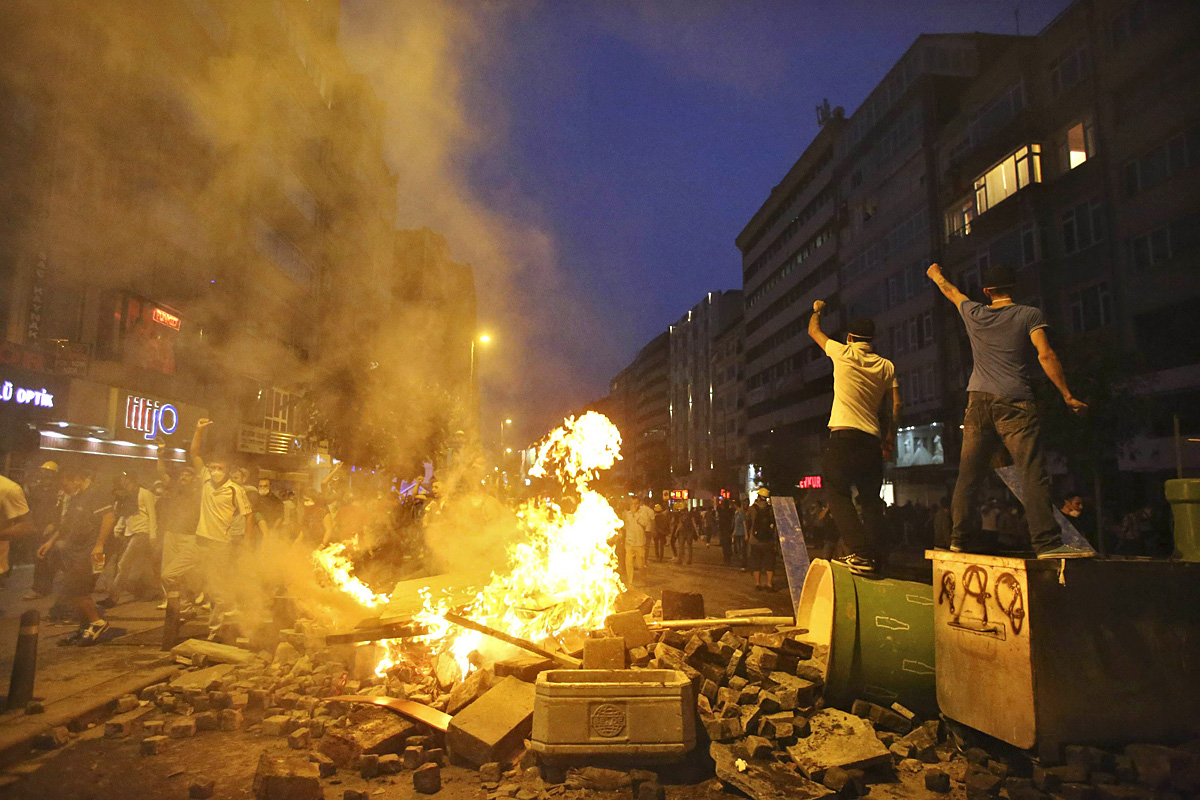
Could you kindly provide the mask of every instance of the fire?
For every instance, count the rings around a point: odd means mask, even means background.
[[[567,420],[541,443],[530,475],[553,475],[564,488],[579,494],[573,510],[554,502],[528,501],[516,512],[524,538],[509,548],[506,573],[493,573],[487,585],[464,610],[451,608],[447,599],[434,599],[428,591],[423,592],[424,608],[414,619],[430,631],[419,639],[441,658],[452,658],[460,677],[472,670],[471,654],[494,643],[482,634],[453,625],[442,616],[454,610],[484,625],[553,649],[566,635],[598,629],[613,610],[616,599],[623,590],[611,541],[623,523],[605,498],[588,486],[602,470],[611,468],[620,457],[620,433],[608,418],[594,411]],[[333,544],[314,554],[314,560],[336,586],[368,609],[387,604],[389,596],[375,593],[351,573],[352,565],[342,544]],[[402,660],[401,641],[388,641],[389,652],[375,670],[380,676]]]

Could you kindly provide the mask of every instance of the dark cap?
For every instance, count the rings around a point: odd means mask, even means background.
[[[872,319],[864,317],[852,319],[847,328],[847,332],[859,339],[873,339],[875,336],[875,325]]]
[[[1005,264],[991,264],[983,271],[982,280],[982,285],[984,289],[999,288],[1005,288],[1014,286],[1016,282],[1016,277],[1012,268]]]

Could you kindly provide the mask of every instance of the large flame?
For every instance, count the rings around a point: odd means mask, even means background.
[[[624,587],[617,572],[616,554],[611,543],[622,523],[604,497],[588,486],[601,470],[611,468],[620,457],[620,433],[606,416],[592,411],[566,421],[539,445],[531,476],[553,475],[565,490],[579,495],[574,511],[550,501],[527,501],[517,511],[523,539],[508,549],[507,572],[493,573],[488,584],[465,609],[451,608],[447,599],[436,599],[424,591],[424,609],[414,618],[430,631],[420,639],[440,656],[452,659],[462,677],[472,670],[471,655],[491,641],[483,634],[448,623],[443,615],[454,610],[481,624],[552,649],[567,635],[601,628]],[[351,574],[352,566],[342,546],[331,545],[314,555],[315,562],[324,569],[332,583],[369,609],[387,603],[388,596],[375,593]],[[390,641],[388,654],[376,670],[381,675],[401,660],[400,641]]]

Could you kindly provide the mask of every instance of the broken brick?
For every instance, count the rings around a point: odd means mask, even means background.
[[[624,638],[617,637],[613,638],[589,638],[584,640],[582,668],[587,669],[610,670],[622,670],[626,668],[626,644]]]
[[[162,735],[148,736],[140,741],[140,753],[144,756],[158,755],[168,740],[168,737]]]
[[[260,757],[253,783],[253,787],[256,800],[324,800],[317,764],[302,756],[289,754],[279,755],[263,753]]]
[[[191,717],[182,717],[169,720],[165,726],[165,734],[170,738],[176,739],[193,737],[197,729],[195,718]]]
[[[939,769],[931,768],[926,770],[924,777],[925,786],[927,790],[939,793],[946,793],[950,791],[951,787],[951,783],[950,776],[945,772]]]
[[[415,791],[424,794],[435,794],[441,790],[441,768],[435,763],[426,763],[419,767],[413,774],[413,783]]]

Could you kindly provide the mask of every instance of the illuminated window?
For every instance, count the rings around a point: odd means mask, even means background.
[[[982,214],[1028,185],[1041,181],[1040,164],[1040,155],[1041,149],[1039,144],[1031,144],[1018,150],[990,169],[975,181],[975,208],[977,214]]]
[[[1067,130],[1060,154],[1060,162],[1065,172],[1074,169],[1095,156],[1094,125],[1090,119],[1075,124]]]
[[[967,197],[955,204],[945,215],[946,233],[946,241],[956,238],[971,235],[971,224],[975,217],[975,202],[973,197]]]

